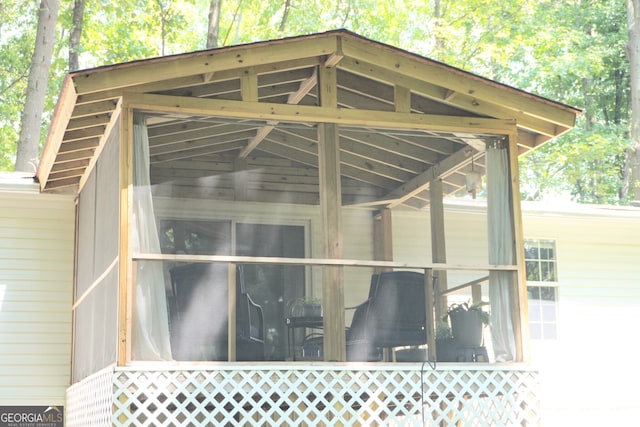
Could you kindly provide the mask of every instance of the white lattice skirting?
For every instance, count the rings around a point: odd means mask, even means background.
[[[116,368],[104,370],[69,388],[67,395],[67,426],[78,426],[366,426],[388,425],[400,426],[464,425],[471,426],[539,425],[538,374],[528,369],[487,365],[446,366],[440,365],[433,369],[428,365],[417,364],[333,365],[271,364],[258,366],[247,364],[226,364],[204,369],[163,369]]]

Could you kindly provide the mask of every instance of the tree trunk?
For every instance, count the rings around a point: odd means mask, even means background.
[[[72,71],[79,69],[79,59],[78,59],[80,47],[80,42],[83,24],[84,6],[85,0],[74,0],[73,19],[69,42],[69,70]]]
[[[53,49],[55,42],[55,29],[59,7],[59,0],[41,0],[39,12],[37,35],[29,75],[25,103],[21,123],[21,128],[18,145],[15,169],[16,171],[35,172],[37,167],[40,135],[41,125]]]
[[[435,45],[434,50],[435,58],[441,60],[444,55],[444,39],[442,36],[440,28],[441,27],[443,16],[442,18],[441,0],[434,0],[435,39]]]
[[[285,0],[284,10],[282,19],[279,27],[279,31],[282,32],[285,30],[286,24],[290,11],[291,5],[291,1],[289,0]]]
[[[206,48],[214,48],[218,47],[219,29],[219,22],[221,10],[221,4],[222,0],[211,0],[209,12],[209,18],[207,40]]]
[[[631,172],[629,177],[630,183],[626,186],[633,195],[634,201],[640,201],[640,0],[627,0],[628,18],[628,36],[627,53],[629,58],[630,74],[630,94],[631,116],[630,136],[633,148],[628,150],[629,162]]]

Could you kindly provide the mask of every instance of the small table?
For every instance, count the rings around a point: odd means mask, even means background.
[[[286,324],[288,331],[288,349],[289,355],[295,362],[296,358],[295,351],[296,347],[295,342],[295,329],[304,328],[323,329],[323,316],[300,316],[298,317],[286,317]]]

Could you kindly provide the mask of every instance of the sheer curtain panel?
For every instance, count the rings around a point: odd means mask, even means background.
[[[132,356],[134,360],[148,360],[152,361],[172,359],[169,334],[166,292],[162,263],[138,261],[136,270],[135,297],[133,319]],[[160,244],[156,224],[150,184],[149,143],[145,116],[135,113],[133,131],[133,217],[131,235],[134,253],[160,253]]]
[[[514,225],[510,206],[509,161],[506,140],[496,140],[487,143],[487,188],[489,264],[506,265],[512,265],[515,260],[513,244],[514,234]],[[514,272],[506,271],[490,271],[489,292],[491,311],[491,330],[495,359],[499,362],[514,360],[516,353],[515,334],[511,312],[510,303],[514,297],[514,288],[516,284],[516,277]]]

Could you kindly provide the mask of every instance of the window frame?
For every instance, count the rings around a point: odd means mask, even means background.
[[[557,241],[555,239],[543,238],[528,238],[524,240],[525,248],[525,271],[527,279],[527,292],[529,317],[530,339],[538,341],[558,340],[559,290]],[[535,280],[531,280],[532,274],[528,268],[536,262]],[[540,294],[543,290],[552,292],[552,296]],[[527,246],[533,244],[537,246],[531,251],[527,250]],[[537,298],[532,298],[532,294],[537,294]],[[536,257],[529,256],[532,251]],[[545,305],[545,301],[553,303]],[[544,247],[551,244],[551,247]]]

